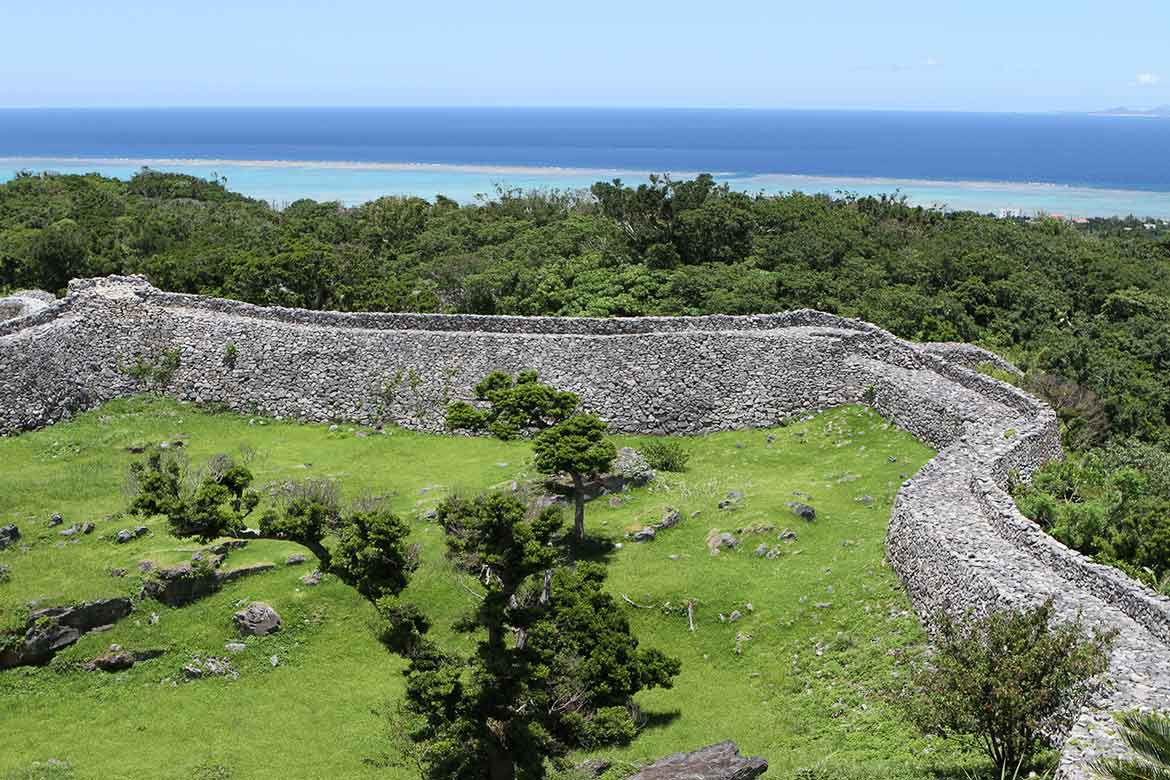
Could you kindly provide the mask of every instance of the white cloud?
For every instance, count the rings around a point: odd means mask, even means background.
[[[1136,85],[1145,87],[1154,86],[1160,83],[1162,79],[1160,75],[1148,72],[1144,72],[1136,74],[1135,81]]]

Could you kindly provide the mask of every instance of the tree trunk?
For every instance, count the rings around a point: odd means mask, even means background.
[[[575,473],[572,475],[574,486],[574,503],[575,507],[574,528],[575,536],[578,541],[583,541],[585,537],[584,515],[585,511],[585,494],[582,474]]]
[[[320,541],[304,541],[301,543],[310,550],[319,559],[319,568],[321,572],[325,573],[329,572],[331,560],[331,553]]]
[[[318,568],[323,573],[328,573],[331,561],[331,554],[327,547],[321,542],[316,540],[296,538],[274,534],[262,534],[259,538],[264,539],[282,541],[291,541],[300,544],[308,549],[318,558],[319,564]]]
[[[488,750],[488,756],[489,772],[491,780],[515,780],[515,765],[509,752],[500,745],[491,745]]]

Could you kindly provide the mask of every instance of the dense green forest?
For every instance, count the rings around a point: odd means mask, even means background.
[[[1170,575],[1170,537],[1170,231],[1146,229],[1139,220],[1096,220],[1077,226],[1053,219],[1012,220],[912,207],[896,196],[755,195],[730,191],[706,176],[682,182],[660,177],[635,188],[611,181],[577,193],[503,191],[470,206],[443,199],[386,197],[354,208],[302,199],[281,210],[231,192],[219,181],[144,171],[128,182],[97,176],[22,175],[0,187],[0,288],[63,289],[71,277],[140,272],[164,289],[230,297],[259,303],[324,309],[611,316],[770,312],[806,307],[862,318],[914,340],[961,340],[982,344],[1011,358],[1026,372],[1025,387],[1051,401],[1063,419],[1070,461],[1051,468],[1019,493],[1022,508],[1064,541],[1166,588]]]

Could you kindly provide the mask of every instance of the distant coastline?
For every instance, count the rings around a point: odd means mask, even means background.
[[[353,206],[385,196],[447,197],[466,203],[495,198],[499,190],[555,189],[565,191],[588,189],[595,181],[619,178],[632,185],[646,181],[653,171],[628,167],[367,161],[128,156],[38,156],[0,156],[0,181],[8,180],[22,170],[68,174],[95,173],[127,180],[143,167],[198,176],[224,178],[229,189],[281,206],[306,198],[322,202],[336,201]],[[1033,216],[1043,213],[1074,217],[1136,216],[1170,220],[1170,192],[1099,187],[1063,183],[786,173],[756,173],[714,172],[715,179],[740,192],[775,194],[798,191],[814,194],[899,195],[915,205],[952,211],[972,211],[1010,216]],[[655,171],[678,179],[695,177],[696,171]]]
[[[702,173],[708,173],[718,179],[741,183],[758,182],[762,184],[799,180],[824,184],[898,187],[946,185],[966,189],[1007,191],[1046,188],[1058,191],[1079,191],[1125,195],[1170,196],[1170,191],[1126,189],[1036,181],[1028,182],[967,179],[943,179],[809,174],[794,172],[745,173],[709,171],[657,171],[623,168],[473,164],[453,163],[251,159],[207,158],[51,157],[0,156],[0,166],[25,166],[36,172],[52,171],[51,165],[80,166],[123,166],[165,169],[190,168],[240,168],[439,173],[461,173],[506,176],[511,175],[545,177],[574,176],[622,177],[647,177],[651,175],[668,175],[676,179],[692,178]]]

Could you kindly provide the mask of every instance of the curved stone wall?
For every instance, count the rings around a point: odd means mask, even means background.
[[[56,301],[52,294],[41,291],[19,291],[5,297],[0,297],[0,322],[26,316],[47,308]]]
[[[320,421],[390,422],[425,430],[439,429],[447,402],[470,396],[473,383],[490,370],[537,369],[547,381],[579,393],[585,405],[620,431],[679,434],[772,425],[788,416],[847,403],[867,403],[941,452],[899,490],[887,538],[887,554],[921,616],[928,621],[939,609],[966,610],[1054,599],[1061,614],[1120,631],[1109,674],[1111,689],[1082,713],[1063,751],[1061,777],[1088,778],[1087,757],[1120,750],[1110,725],[1113,711],[1170,704],[1170,600],[1059,545],[1019,514],[1004,487],[1061,454],[1054,412],[1023,392],[964,367],[985,363],[1011,368],[984,351],[958,345],[922,346],[903,341],[873,325],[808,310],[754,317],[595,319],[332,313],[282,309],[158,291],[137,276],[74,281],[66,298],[0,327],[0,434],[40,427],[106,400],[149,389],[247,412]]]

